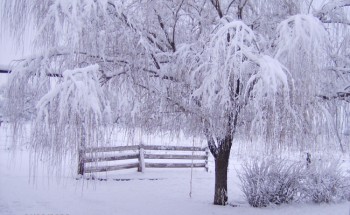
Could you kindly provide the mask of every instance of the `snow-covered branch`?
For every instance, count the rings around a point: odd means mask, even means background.
[[[80,149],[91,146],[95,146],[106,141],[102,131],[107,124],[111,121],[111,112],[109,104],[106,94],[101,88],[98,77],[99,69],[99,65],[92,65],[82,68],[78,68],[71,70],[67,70],[63,72],[63,82],[59,83],[40,99],[36,106],[37,114],[33,129],[31,143],[33,150],[38,151],[41,156],[45,156],[50,162],[62,162],[63,156],[68,154],[74,156]]]
[[[345,8],[350,7],[350,1],[348,0],[333,0],[335,1],[330,1],[324,5],[323,6],[320,10],[315,12],[314,15],[324,23],[337,24],[341,24],[350,25],[350,21],[346,15],[345,11],[343,12],[339,10]]]

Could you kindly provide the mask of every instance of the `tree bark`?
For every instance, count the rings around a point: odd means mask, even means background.
[[[84,160],[83,162],[84,156],[84,151],[81,149],[79,149],[78,156],[78,175],[84,175]]]
[[[217,205],[226,205],[228,200],[227,189],[227,176],[229,160],[231,147],[232,145],[232,137],[231,135],[227,135],[224,139],[220,140],[217,155],[215,159],[215,187],[214,204]]]

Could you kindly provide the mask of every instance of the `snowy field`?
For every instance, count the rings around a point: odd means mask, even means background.
[[[245,155],[239,154],[233,150],[228,180],[229,192],[229,206],[214,206],[212,202],[214,194],[214,174],[211,160],[210,169],[208,173],[201,169],[193,171],[192,197],[189,196],[191,173],[189,169],[183,170],[155,170],[147,169],[145,173],[137,173],[135,169],[127,172],[111,172],[98,175],[101,180],[76,180],[74,175],[75,167],[67,166],[63,174],[57,177],[49,177],[45,168],[39,167],[34,179],[31,176],[28,150],[24,147],[18,147],[16,153],[9,149],[9,139],[8,132],[3,124],[0,131],[0,215],[32,215],[36,214],[73,215],[93,215],[102,214],[107,215],[114,214],[125,215],[148,214],[152,215],[163,214],[171,215],[186,214],[218,214],[271,215],[277,214],[290,215],[350,215],[350,202],[335,204],[292,204],[259,209],[250,207],[245,200],[240,189],[237,171],[239,164]]]

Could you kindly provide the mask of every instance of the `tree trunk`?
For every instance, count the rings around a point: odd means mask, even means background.
[[[226,205],[228,200],[227,189],[227,176],[228,168],[230,153],[232,142],[232,137],[233,136],[229,135],[224,138],[224,139],[220,141],[219,146],[217,151],[217,155],[215,159],[215,187],[214,204],[217,205]]]
[[[81,125],[80,132],[81,130],[80,136],[81,134],[81,142],[79,143],[78,154],[78,175],[84,175],[84,164],[85,154],[86,136],[86,131],[84,127],[84,122],[82,122]]]
[[[84,175],[84,160],[83,162],[84,156],[84,151],[81,149],[79,149],[78,156],[78,175]]]

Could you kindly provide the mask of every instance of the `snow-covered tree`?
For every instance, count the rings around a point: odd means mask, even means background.
[[[60,162],[65,154],[76,155],[80,148],[105,141],[102,128],[110,122],[125,127],[140,127],[150,132],[165,131],[177,132],[181,130],[189,135],[201,135],[207,139],[208,146],[215,160],[215,191],[214,204],[225,205],[227,201],[227,170],[231,147],[237,136],[262,139],[268,145],[273,147],[291,144],[303,146],[302,140],[313,142],[317,134],[337,136],[337,141],[341,141],[337,128],[345,123],[344,113],[348,111],[349,91],[349,39],[348,18],[344,10],[349,6],[348,1],[331,1],[320,6],[314,5],[313,1],[263,0],[254,1],[185,0],[155,1],[141,0],[122,1],[116,0],[74,0],[32,1],[15,0],[2,2],[2,28],[7,28],[20,42],[27,25],[36,27],[35,45],[38,54],[17,62],[12,70],[8,91],[9,103],[8,108],[11,121],[20,124],[21,120],[33,119],[32,143],[38,156],[45,155],[54,163]],[[333,112],[342,114],[341,120],[334,120]],[[342,90],[335,89],[340,82],[345,83]],[[343,102],[341,108],[333,105]]]

